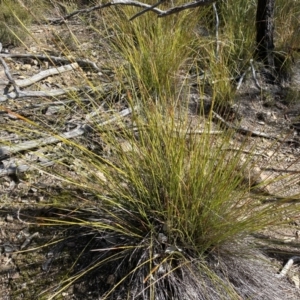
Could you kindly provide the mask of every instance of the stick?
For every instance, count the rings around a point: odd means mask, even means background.
[[[277,278],[281,278],[285,277],[289,270],[295,262],[299,262],[300,260],[300,256],[294,256],[290,258],[286,264],[282,269],[280,273],[275,275]]]
[[[18,86],[13,78],[10,73],[8,66],[2,57],[0,57],[0,61],[4,68],[4,69],[6,76],[7,77],[9,81],[8,85],[11,84],[13,85],[14,89],[16,94],[19,94],[20,92],[20,90]]]
[[[89,67],[94,70],[101,73],[101,69],[93,62],[89,60],[85,59],[70,59],[62,57],[51,56],[47,55],[23,54],[6,54],[0,53],[0,58],[8,58],[6,57],[15,58],[28,58],[37,59],[43,61],[49,61],[53,63],[54,65],[58,63],[61,63],[68,64],[76,62],[79,66],[84,68]]]
[[[0,160],[4,157],[10,156],[15,153],[36,148],[47,145],[56,143],[62,140],[74,138],[92,130],[91,126],[86,124],[82,124],[73,130],[53,136],[46,138],[42,138],[17,144],[16,145],[6,146],[0,147]],[[120,112],[112,118],[97,125],[102,126],[106,125],[115,121],[122,117],[124,117],[132,112],[132,109],[128,108]]]
[[[75,16],[81,14],[86,14],[96,10],[99,10],[108,7],[118,5],[123,5],[139,7],[151,10],[159,16],[157,17],[164,17],[168,15],[180,12],[180,11],[201,6],[206,6],[216,1],[214,0],[199,0],[187,3],[180,6],[174,7],[165,11],[144,3],[138,1],[130,0],[113,0],[105,4],[97,5],[89,8],[77,10],[61,18],[54,19],[50,19],[50,24],[62,24],[66,22],[66,20],[70,19]]]
[[[242,134],[249,135],[249,136],[262,137],[268,139],[276,140],[283,143],[294,143],[299,144],[299,141],[293,140],[291,140],[281,139],[275,136],[272,136],[268,134],[261,132],[253,130],[255,131],[253,131],[243,127],[238,127],[230,123],[223,119],[220,115],[213,111],[212,112],[213,116],[217,118],[220,121],[227,127],[231,129],[233,129]]]
[[[256,75],[256,73],[253,63],[253,59],[250,59],[250,63],[252,72],[252,76],[255,84],[258,89],[261,90],[267,91],[267,89],[261,87],[259,83],[258,82]]]
[[[71,87],[73,88],[59,89],[51,90],[46,92],[42,91],[20,91],[18,95],[16,92],[11,92],[7,94],[3,95],[0,95],[0,102],[4,102],[10,99],[24,98],[33,97],[56,97],[71,92],[76,92],[80,91],[85,88],[85,87],[83,88]],[[88,87],[86,87],[86,88],[90,88]]]
[[[213,5],[213,9],[215,14],[216,24],[216,51],[215,56],[216,54],[216,59],[218,62],[219,56],[219,18],[217,9],[216,4],[214,1]]]
[[[76,69],[79,67],[78,63],[74,63],[72,64],[66,65],[55,68],[53,68],[46,70],[39,72],[41,73],[36,74],[29,78],[21,80],[15,80],[15,84],[19,87],[26,87],[31,85],[47,77],[59,74],[72,70]],[[5,84],[5,85],[9,84],[10,81],[3,81],[5,82],[0,82],[0,84]],[[0,56],[0,60],[2,59]]]
[[[158,6],[164,2],[166,1],[164,0],[159,0],[158,2],[151,6],[147,8],[136,14],[128,20],[131,21],[147,12],[154,9],[154,8]]]

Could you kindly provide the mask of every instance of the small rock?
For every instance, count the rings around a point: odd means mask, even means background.
[[[291,279],[293,283],[294,283],[296,288],[299,289],[300,285],[300,282],[299,275],[295,274],[297,275],[292,276]]]
[[[162,233],[159,233],[158,236],[158,241],[163,244],[167,243],[168,239],[167,236]]]
[[[37,189],[33,187],[31,187],[28,192],[34,194],[36,194],[37,193]]]
[[[5,188],[9,188],[10,184],[10,182],[6,181],[3,183],[3,185]]]
[[[16,279],[20,278],[20,273],[19,272],[15,272],[9,277],[12,279]]]
[[[22,65],[20,69],[24,71],[27,71],[31,69],[33,67],[29,64],[26,64]]]
[[[140,154],[140,151],[136,145],[132,143],[131,143],[128,141],[124,141],[120,143],[120,146],[123,152],[134,152],[138,154],[139,152]]]
[[[97,170],[96,175],[98,178],[99,179],[104,182],[107,182],[107,179],[105,175],[103,175],[105,174],[100,171],[98,171]]]
[[[37,201],[39,202],[43,202],[45,200],[44,197],[45,196],[38,196]]]
[[[11,113],[6,114],[8,115],[9,119],[14,120],[16,120],[20,118],[16,115]]]
[[[13,222],[14,220],[13,216],[9,214],[8,213],[5,219],[7,222]]]
[[[26,289],[27,287],[27,283],[22,283],[21,286],[22,289]]]
[[[106,283],[110,285],[113,285],[115,281],[115,276],[112,274],[108,276]]]
[[[38,48],[34,46],[31,46],[30,49],[31,52],[37,52],[38,50]]]
[[[12,247],[11,245],[7,243],[3,245],[3,249],[4,253],[10,253],[14,251],[13,245]]]

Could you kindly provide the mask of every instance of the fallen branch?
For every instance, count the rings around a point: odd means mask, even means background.
[[[42,138],[30,141],[28,141],[14,145],[0,147],[0,160],[7,157],[11,156],[13,154],[24,151],[55,143],[59,142],[63,140],[74,138],[84,134],[84,133],[89,132],[92,130],[91,126],[87,124],[82,124],[73,130],[60,134],[51,136],[47,138]],[[97,125],[98,126],[103,126],[113,122],[119,119],[126,116],[132,112],[131,108],[127,108],[120,112],[112,118]]]
[[[41,103],[37,104],[33,104],[29,106],[26,106],[26,109],[39,109],[44,107],[61,106],[66,106],[66,105],[77,101],[77,99],[72,99],[68,100],[63,100],[51,102]],[[80,103],[91,102],[91,99],[80,99]]]
[[[8,54],[0,53],[0,58],[25,58],[36,59],[42,61],[48,61],[52,63],[54,65],[61,63],[65,64],[76,63],[81,67],[84,68],[89,68],[93,69],[98,72],[101,72],[101,69],[93,62],[89,60],[85,59],[72,59],[47,55],[29,54],[15,54],[17,53]]]
[[[267,171],[271,171],[281,173],[288,173],[295,174],[300,173],[300,170],[290,170],[286,169],[270,168],[263,168],[263,170]]]
[[[42,167],[48,167],[53,165],[56,163],[53,161],[45,161],[34,165],[35,166],[33,169],[33,165],[31,164],[30,165],[25,163],[25,161],[23,165],[22,163],[18,164],[12,163],[6,167],[4,168],[0,168],[0,177],[1,177],[18,174],[21,173],[37,168],[37,165],[41,168]]]
[[[78,63],[74,63],[70,65],[64,66],[43,71],[25,80],[19,81],[15,81],[10,73],[10,71],[2,56],[4,56],[0,54],[0,61],[4,68],[7,79],[8,77],[8,82],[3,83],[7,85],[4,90],[4,94],[0,96],[0,102],[7,101],[9,99],[13,99],[31,97],[50,97],[48,96],[54,97],[70,92],[74,92],[81,90],[81,88],[76,88],[76,87],[65,89],[58,89],[50,91],[45,92],[41,91],[21,91],[19,86],[27,86],[42,79],[51,75],[71,70],[78,68]],[[14,92],[9,92],[9,88],[10,84],[14,86]]]
[[[295,262],[299,262],[300,260],[300,256],[294,256],[290,258],[286,264],[282,269],[280,273],[275,275],[277,278],[281,278],[285,277],[289,270]]]
[[[207,134],[215,135],[224,133],[222,132],[224,131],[214,130],[205,130],[207,129],[199,130],[194,130],[190,129],[186,130],[174,129],[174,131],[176,134],[189,135]]]
[[[159,0],[158,2],[151,6],[147,8],[136,14],[132,17],[129,20],[131,21],[140,16],[151,10],[152,10],[158,6],[166,1],[167,0]]]
[[[22,250],[28,246],[31,242],[33,238],[38,237],[39,237],[39,233],[37,232],[34,233],[27,237],[23,243],[20,248],[20,250]]]
[[[206,6],[212,4],[216,0],[200,0],[191,2],[165,10],[161,10],[155,7],[157,5],[149,5],[138,1],[126,0],[113,0],[113,1],[103,4],[98,5],[84,9],[77,10],[71,13],[60,18],[54,19],[49,20],[51,24],[62,24],[66,21],[77,15],[83,14],[87,14],[91,12],[112,6],[121,5],[131,6],[144,8],[146,11],[150,10],[157,14],[159,18],[160,17],[164,17],[169,15],[174,14],[187,9],[194,8],[201,6]],[[134,16],[130,19],[133,19],[137,16]],[[139,15],[143,14],[144,13],[139,14]]]
[[[252,74],[253,79],[256,87],[260,90],[262,90],[266,91],[267,89],[261,87],[258,81],[256,76],[256,72],[253,64],[253,59],[251,59],[250,62]]]
[[[230,123],[223,119],[220,115],[213,111],[213,116],[220,121],[228,128],[233,129],[242,134],[256,137],[260,137],[268,139],[276,140],[283,143],[294,143],[298,145],[300,141],[287,139],[282,139],[275,136],[270,135],[259,131],[253,130],[251,130],[247,128],[242,127],[238,127]]]
[[[78,63],[74,63],[72,64],[66,65],[55,68],[53,68],[39,72],[40,73],[36,74],[29,78],[21,80],[15,80],[15,84],[19,87],[26,87],[31,85],[47,77],[59,74],[76,69],[79,67]],[[11,82],[9,81],[2,81],[1,84],[6,85],[7,85]],[[2,59],[0,56],[0,60]]]
[[[20,92],[20,90],[18,86],[10,73],[9,69],[6,63],[2,57],[0,57],[0,61],[3,66],[6,76],[8,79],[9,80],[8,85],[5,89],[9,89],[9,86],[12,85],[13,85],[14,89],[16,94],[19,94]]]
[[[238,83],[236,89],[237,90],[239,90],[241,86],[244,79],[244,78],[249,70],[251,70],[251,67],[249,67],[248,70],[245,71],[241,76],[238,81]]]
[[[31,97],[55,97],[66,94],[72,92],[78,92],[83,90],[90,87],[77,88],[79,87],[71,87],[73,88],[59,89],[51,90],[46,92],[44,91],[21,91],[17,94],[16,92],[11,92],[4,95],[0,95],[0,102],[4,102],[10,99],[26,98]]]
[[[164,17],[173,14],[177,13],[184,10],[198,7],[203,6],[207,6],[215,2],[215,0],[197,0],[199,1],[190,2],[170,9],[159,14],[158,17]]]

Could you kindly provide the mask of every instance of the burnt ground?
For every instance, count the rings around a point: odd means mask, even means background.
[[[54,204],[71,207],[90,205],[78,202],[74,197],[74,203],[64,203],[64,195],[67,191],[60,181],[48,175],[46,171],[32,169],[24,173],[10,174],[1,173],[0,184],[0,228],[0,299],[43,299],[41,292],[50,288],[63,276],[64,272],[85,246],[86,240],[82,231],[76,239],[67,239],[71,235],[76,236],[76,230],[67,233],[63,228],[38,226],[35,218],[58,216],[64,212],[50,207]],[[116,95],[115,88],[118,84],[106,55],[109,51],[104,40],[101,45],[91,37],[89,30],[78,22],[70,23],[71,28],[75,33],[80,43],[74,44],[63,26],[32,26],[32,32],[38,44],[32,38],[28,38],[27,47],[21,46],[9,49],[9,53],[34,54],[28,58],[4,58],[14,79],[19,81],[51,67],[52,63],[45,60],[35,59],[34,55],[46,53],[56,57],[71,55],[85,59],[89,57],[96,62],[101,71],[81,66],[78,69],[42,79],[24,90],[45,91],[81,85],[83,78],[87,78],[96,86],[100,85],[104,87],[97,95],[89,94],[81,99],[85,106],[72,101],[68,102],[71,98],[66,95],[54,97],[32,97],[12,99],[0,102],[0,145],[9,143],[14,144],[43,137],[41,132],[24,130],[23,125],[27,118],[41,124],[46,123],[60,132],[67,132],[73,130],[93,108],[88,97],[98,97],[99,106],[104,100],[115,102],[115,111],[120,111],[124,106],[124,95]],[[261,137],[248,137],[249,150],[254,143],[259,154],[256,162],[264,179],[289,174],[289,181],[281,180],[273,182],[267,188],[269,193],[278,196],[284,196],[300,194],[299,174],[300,170],[300,61],[296,60],[293,69],[293,74],[290,80],[281,86],[267,83],[257,67],[257,79],[263,90],[258,88],[250,72],[245,77],[232,106],[233,114],[239,117],[238,126],[279,138],[282,141]],[[278,299],[299,299],[299,265],[295,264],[287,276],[279,281],[275,276],[290,257],[299,255],[299,247],[298,232],[300,219],[293,219],[285,226],[262,232],[255,237],[255,243],[260,244],[259,263],[254,272],[267,272],[270,280],[278,292]],[[100,299],[99,292],[103,287],[111,285],[109,272],[105,274],[92,274],[90,278],[71,285],[68,289],[61,294],[61,299]],[[24,161],[17,160],[25,157],[31,165],[30,158],[38,156],[36,148],[2,157],[1,170],[22,165]],[[46,154],[47,162],[60,157],[60,143],[54,143],[41,150]],[[202,101],[196,90],[190,94],[191,118],[198,119],[195,108]],[[90,135],[86,137],[75,138],[95,150],[101,143],[99,137]],[[3,67],[0,65],[0,96],[4,94],[7,79]],[[64,171],[76,177],[76,162],[68,161],[69,167]],[[235,142],[243,142],[246,135],[236,132]],[[64,243],[58,246],[50,243],[59,237],[64,238]],[[78,264],[88,263],[90,258],[82,257]],[[101,112],[105,118],[110,113],[104,108]],[[255,299],[275,299],[264,295]],[[56,164],[48,167],[55,173]],[[67,44],[70,53],[63,47]],[[295,201],[295,210],[299,205]],[[39,163],[46,162],[40,159]]]

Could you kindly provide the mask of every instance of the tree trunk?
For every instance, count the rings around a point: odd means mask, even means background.
[[[274,70],[275,72],[274,53],[273,54],[274,46],[273,40],[274,30],[274,14],[275,0],[258,0],[256,16],[256,42],[257,46],[256,51],[257,57],[264,62],[266,66]]]

